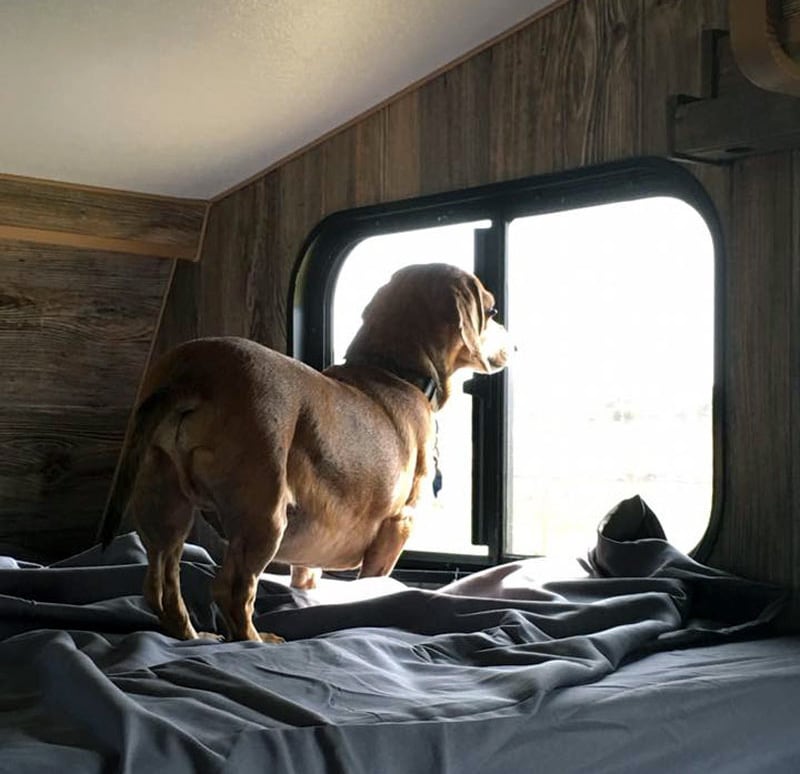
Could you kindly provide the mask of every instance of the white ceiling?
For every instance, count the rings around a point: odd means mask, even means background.
[[[0,172],[150,193],[208,198],[238,183],[550,4],[552,0],[0,0]]]

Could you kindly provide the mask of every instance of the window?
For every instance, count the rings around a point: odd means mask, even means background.
[[[519,352],[502,376],[464,374],[438,418],[443,487],[438,499],[428,494],[401,562],[426,566],[484,564],[523,555],[582,555],[594,542],[597,523],[620,500],[639,493],[657,513],[671,542],[686,552],[696,547],[707,531],[714,509],[715,459],[720,443],[714,420],[715,329],[721,312],[715,304],[716,252],[712,231],[714,218],[701,189],[687,173],[667,161],[646,161],[512,183],[331,216],[314,233],[294,281],[294,352],[319,368],[341,360],[367,302],[398,268],[409,263],[449,261],[478,274],[493,293]]]
[[[680,199],[660,196],[514,219],[508,228],[508,327],[524,344],[510,374],[512,431],[510,463],[513,474],[509,550],[516,554],[563,554],[593,543],[598,518],[619,501],[639,493],[655,512],[674,546],[689,552],[705,533],[712,504],[713,462],[712,398],[714,369],[714,249],[709,229],[697,210]]]

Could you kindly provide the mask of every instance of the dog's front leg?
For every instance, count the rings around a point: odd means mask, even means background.
[[[386,518],[381,525],[375,538],[365,551],[359,577],[367,577],[384,576],[390,574],[411,532],[413,524],[413,511],[409,506],[405,506],[399,514]]]
[[[319,568],[312,568],[304,566],[300,566],[292,565],[291,570],[291,587],[303,590],[310,590],[316,588],[323,571]]]

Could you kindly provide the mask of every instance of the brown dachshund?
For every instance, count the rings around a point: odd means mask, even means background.
[[[113,538],[127,505],[149,557],[143,593],[169,635],[186,639],[200,636],[192,625],[180,591],[179,560],[197,510],[213,513],[229,543],[213,584],[213,597],[224,617],[230,639],[276,641],[275,635],[258,633],[251,622],[258,576],[272,559],[292,564],[292,586],[312,588],[320,570],[358,568],[362,577],[390,574],[411,530],[414,506],[429,471],[434,432],[433,413],[447,402],[452,374],[461,367],[488,373],[504,368],[508,356],[506,330],[494,320],[494,298],[473,275],[446,264],[411,266],[397,272],[364,309],[362,325],[346,353],[345,362],[321,372],[251,341],[237,338],[202,338],[176,347],[157,361],[147,376],[130,441],[99,535],[104,547]]]

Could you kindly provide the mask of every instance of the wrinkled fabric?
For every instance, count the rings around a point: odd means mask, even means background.
[[[289,771],[396,772],[533,771],[598,771],[596,732],[587,747],[560,751],[573,762],[560,768],[531,768],[532,757],[560,754],[547,735],[571,725],[557,720],[565,689],[583,690],[614,673],[672,653],[678,648],[738,640],[762,633],[787,596],[781,589],[733,577],[683,556],[665,541],[655,518],[638,497],[621,503],[601,524],[596,545],[576,579],[534,583],[536,560],[515,562],[472,575],[435,592],[409,588],[392,579],[327,583],[329,600],[343,587],[345,601],[322,602],[270,575],[259,582],[255,620],[257,628],[284,636],[286,644],[181,642],[160,634],[158,621],[140,596],[147,558],[135,534],[120,536],[105,553],[97,548],[47,568],[0,558],[0,771],[147,771]],[[215,569],[204,549],[187,545],[180,570],[184,594],[200,631],[221,630],[208,588]]]

